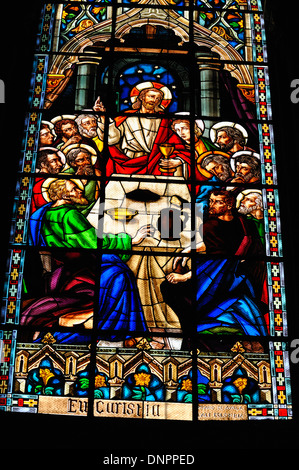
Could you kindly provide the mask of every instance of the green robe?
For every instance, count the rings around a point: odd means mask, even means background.
[[[60,206],[48,208],[43,218],[41,232],[47,246],[55,247],[76,248],[84,248],[95,249],[101,246],[100,241],[98,241],[96,230],[82,214],[78,211],[76,207],[70,204],[65,204]],[[102,236],[102,249],[108,249],[130,251],[132,247],[132,237],[126,233],[114,234],[109,233]],[[123,261],[127,261],[131,256],[128,254],[121,254],[120,256]]]
[[[254,217],[251,215],[247,215],[247,218],[254,221],[255,225],[256,225],[257,229],[258,232],[263,245],[265,245],[265,240],[264,227],[264,223],[263,219],[258,219]]]

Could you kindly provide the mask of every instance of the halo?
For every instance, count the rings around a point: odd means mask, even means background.
[[[225,156],[228,160],[228,162],[230,158],[229,154],[226,153],[221,151],[213,150],[209,150],[211,151],[207,151],[199,155],[196,161],[197,167],[199,172],[204,176],[208,178],[211,178],[213,175],[209,172],[206,169],[202,168],[201,163],[203,159],[207,156],[212,155],[218,155]]]
[[[56,137],[57,137],[54,129],[54,123],[50,121],[43,120],[42,119],[41,124],[43,124],[49,127],[53,136]]]
[[[138,84],[132,88],[130,95],[131,102],[134,104],[136,101],[139,95],[142,90],[154,88],[161,91],[163,94],[163,98],[161,102],[161,105],[164,109],[168,107],[172,99],[172,94],[168,87],[160,83],[152,81],[147,81]]]
[[[216,141],[217,135],[217,131],[219,128],[226,127],[230,127],[238,129],[242,134],[245,140],[246,144],[248,139],[248,134],[245,128],[239,124],[234,122],[228,121],[222,121],[213,125],[210,130],[210,138],[213,143],[217,142]]]
[[[238,209],[240,206],[242,200],[247,194],[252,193],[260,193],[258,194],[262,195],[262,191],[257,189],[251,188],[252,189],[247,189],[242,191],[237,195],[236,200],[236,208]]]
[[[41,147],[37,150],[41,151],[46,150],[51,150],[59,156],[63,164],[65,165],[66,161],[66,157],[64,153],[60,150],[54,147],[47,146],[45,147]]]
[[[87,150],[91,155],[91,162],[93,166],[96,162],[97,158],[97,153],[95,149],[87,144],[83,144],[82,142],[81,144],[75,143],[77,144],[72,144],[64,148],[63,153],[66,155],[69,151],[77,148],[81,148]]]
[[[235,173],[236,169],[235,159],[242,155],[248,156],[252,156],[260,160],[260,155],[257,153],[252,151],[244,150],[240,150],[242,151],[238,151],[231,155],[230,160],[230,166]]]
[[[61,115],[57,116],[52,119],[51,118],[51,123],[54,125],[59,121],[64,119],[68,119],[75,120],[76,116],[77,117],[76,115],[66,114],[65,115]]]
[[[54,125],[51,121],[43,120],[42,119],[41,124],[44,124],[50,127],[50,129],[54,129]]]
[[[60,180],[64,180],[64,178],[57,178],[52,177],[54,178],[46,178],[41,187],[41,194],[46,201],[47,202],[52,202],[52,200],[50,199],[48,191],[51,184],[55,181]],[[77,185],[83,192],[84,190],[84,186],[81,180],[79,179],[69,179],[65,178],[65,180],[67,180],[71,181]]]

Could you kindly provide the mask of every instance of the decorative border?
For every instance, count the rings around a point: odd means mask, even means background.
[[[267,51],[265,33],[264,19],[263,14],[259,13],[250,14],[251,20],[252,39],[253,41],[252,45],[253,57],[253,62],[263,63],[267,62],[268,57],[267,55]]]
[[[225,404],[214,402],[199,405],[198,411],[202,411],[198,415],[198,420],[219,420],[218,408],[228,416],[224,419],[232,419],[229,413],[238,414],[242,417],[237,419],[245,419],[246,412],[248,420],[281,420],[292,419],[290,376],[289,356],[287,343],[278,341],[270,341],[268,350],[270,362],[272,404],[248,404],[247,409],[242,405],[230,405],[228,410],[224,411]],[[40,396],[22,393],[13,393],[14,374],[13,374],[17,349],[17,331],[0,331],[0,410],[17,412],[38,413]],[[122,404],[122,400],[114,398],[101,401],[101,410],[94,409],[95,416],[103,417],[106,403],[110,410],[107,416],[111,416],[111,404],[118,402],[117,409]],[[149,415],[145,413],[132,415],[131,409],[127,417],[121,410],[119,417],[152,418],[163,417],[156,414]],[[112,357],[108,360],[111,369],[113,360],[121,361],[120,356],[111,350],[105,350],[104,354]],[[171,419],[184,419],[184,404],[175,402],[174,407],[178,404],[182,408],[175,411],[180,413]],[[168,402],[153,402],[149,404],[154,409],[165,406]],[[110,383],[115,388],[113,395],[123,381],[116,381],[111,379]],[[135,357],[140,357],[140,351],[134,354],[127,360],[135,364]],[[242,360],[242,356],[238,353],[231,361]],[[68,414],[78,414],[75,409],[68,408]],[[192,419],[190,409],[186,410],[187,414],[186,419]],[[181,376],[185,374],[184,364],[181,364]],[[172,392],[174,384],[170,381],[168,386]],[[268,389],[268,381],[262,384],[264,389]],[[87,416],[86,412],[79,411],[80,416]],[[58,400],[68,400],[68,397],[58,397]],[[148,401],[140,404],[148,408]],[[42,396],[44,402],[48,397]],[[160,364],[164,365],[165,360]],[[146,354],[150,358],[151,354]],[[169,402],[170,407],[173,402]],[[198,406],[195,402],[193,406]]]
[[[21,304],[21,299],[23,276],[23,272],[25,256],[25,250],[17,249],[13,249],[9,251],[8,264],[8,271],[6,274],[6,280],[4,284],[4,297],[2,301],[1,318],[1,323],[6,325],[11,324],[19,324],[19,319]]]
[[[11,331],[0,331],[0,410],[4,411],[8,411],[10,406],[10,399],[12,391],[13,382],[14,364],[15,355],[16,349],[16,339],[17,333],[15,330]]]
[[[44,101],[47,83],[47,75],[49,58],[48,55],[41,56],[37,55],[34,60],[33,67],[33,72],[31,82],[31,87],[29,99],[29,105],[32,110],[42,109],[44,105]]]
[[[264,226],[266,242],[266,255],[273,257],[281,257],[283,254],[282,248],[281,231],[280,217],[279,202],[278,189],[268,188],[263,190],[264,214]]]
[[[270,342],[270,355],[272,370],[273,397],[274,407],[274,417],[277,419],[282,418],[284,419],[292,417],[291,400],[290,374],[289,359],[289,353],[287,349],[287,344],[283,342],[276,342]]]
[[[269,305],[270,327],[270,336],[287,336],[288,331],[287,328],[286,302],[285,291],[285,284],[284,267],[282,262],[277,263],[273,262],[274,263],[268,263],[267,267],[269,291]]]
[[[51,50],[51,46],[53,35],[53,29],[56,9],[56,5],[51,3],[46,3],[43,7],[41,14],[41,19],[40,26],[37,38],[36,46],[36,50],[43,53],[47,52]]]
[[[260,145],[260,151],[262,170],[262,184],[270,186],[277,184],[276,161],[274,141],[273,128],[272,124],[266,123],[258,124],[259,137]]]

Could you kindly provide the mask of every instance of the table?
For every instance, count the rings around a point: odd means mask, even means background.
[[[105,200],[104,204],[97,202],[88,217],[89,221],[97,228],[105,233],[127,233],[134,237],[139,228],[150,223],[155,230],[153,236],[145,238],[139,245],[133,248],[132,256],[127,263],[135,276],[140,295],[144,313],[149,330],[156,333],[163,332],[181,333],[180,322],[175,312],[165,303],[160,290],[160,286],[172,269],[174,254],[191,245],[191,198],[188,186],[183,177],[172,178],[171,182],[165,182],[165,177],[148,175],[143,176],[131,175],[126,178],[122,175],[121,179],[109,181],[105,189]],[[183,209],[188,216],[187,221],[180,234],[180,238],[175,240],[162,239],[158,226],[158,221],[162,209],[168,208]],[[139,211],[130,221],[116,221],[108,214],[107,209],[124,208]],[[126,194],[136,190],[148,190],[160,197],[155,201],[134,201],[128,198]],[[196,221],[197,233],[200,233],[201,220],[198,216]],[[136,249],[139,253],[133,254]],[[101,223],[97,223],[100,217]]]

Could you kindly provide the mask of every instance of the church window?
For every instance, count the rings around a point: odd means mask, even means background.
[[[208,420],[230,420],[291,419],[292,410],[288,355],[288,332],[279,191],[276,169],[276,156],[263,9],[260,0],[130,1],[108,0],[97,2],[44,3],[36,45],[14,202],[2,304],[1,409],[6,411],[85,416],[196,421]],[[19,356],[19,370],[15,369],[15,356]],[[265,363],[259,375],[259,363]]]

